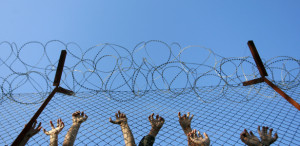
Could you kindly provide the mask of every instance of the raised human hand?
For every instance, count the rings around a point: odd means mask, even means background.
[[[244,130],[240,135],[240,138],[242,141],[243,142],[249,146],[259,146],[261,145],[260,141],[252,132],[251,130],[249,135],[248,131],[245,129]]]
[[[81,112],[79,111],[77,111],[72,114],[72,118],[73,124],[80,124],[86,121],[88,117],[85,113],[84,115],[84,112],[79,113]]]
[[[32,128],[31,126],[28,132],[25,134],[29,137],[31,137],[38,133],[42,128],[41,125],[41,121],[37,127],[36,126],[37,122],[36,120],[33,124]],[[26,123],[25,126],[27,125]]]
[[[163,125],[165,121],[164,118],[160,117],[157,113],[156,118],[155,120],[154,116],[153,118],[154,114],[153,112],[148,118],[148,119],[150,123],[152,128],[156,130],[160,130]]]
[[[193,118],[194,115],[193,114],[190,118],[190,112],[187,113],[187,116],[185,113],[182,117],[180,112],[178,112],[178,114],[179,122],[183,130],[186,135],[192,131],[191,126],[191,122]]]
[[[157,135],[159,131],[162,127],[165,121],[164,118],[163,118],[158,115],[156,115],[156,120],[154,117],[154,113],[152,113],[148,118],[149,121],[151,125],[151,129],[149,133],[149,135],[151,135],[155,137],[157,136],[155,135]]]
[[[114,122],[110,117],[109,120],[111,123],[120,125],[127,124],[127,118],[125,114],[120,112],[119,110],[117,113],[115,113],[116,120]]]
[[[269,145],[273,143],[277,140],[278,136],[276,132],[274,135],[274,137],[272,137],[272,133],[273,129],[271,128],[270,127],[269,134],[267,133],[268,129],[268,127],[264,127],[263,125],[262,130],[261,132],[260,127],[259,125],[258,127],[258,132],[260,136],[261,139],[261,143],[264,145]]]
[[[192,146],[209,146],[210,144],[210,140],[208,136],[204,131],[203,135],[204,133],[204,139],[203,137],[200,132],[201,131],[198,131],[198,135],[197,136],[196,129],[193,130],[189,133],[188,133],[187,137],[188,135],[189,145]]]
[[[43,131],[46,135],[57,135],[61,132],[64,127],[64,124],[61,119],[59,119],[57,120],[57,124],[56,129],[54,126],[51,120],[50,123],[52,130],[48,131],[47,132],[44,128]]]

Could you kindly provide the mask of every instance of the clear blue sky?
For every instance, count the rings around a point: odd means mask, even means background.
[[[130,48],[142,41],[153,40],[161,40],[168,43],[177,42],[183,46],[192,45],[199,45],[211,48],[217,53],[227,57],[247,56],[250,55],[246,44],[248,40],[254,40],[262,57],[267,59],[274,56],[283,55],[299,58],[300,38],[300,1],[296,0],[291,0],[287,1],[281,0],[267,0],[263,1],[257,0],[239,1],[230,0],[226,1],[216,0],[195,1],[197,0],[183,1],[166,0],[162,1],[157,0],[147,1],[134,0],[118,1],[114,0],[100,1],[73,1],[69,0],[65,1],[38,1],[30,0],[28,1],[4,0],[0,2],[0,16],[1,20],[0,35],[0,40],[3,41],[15,42],[20,45],[28,41],[34,40],[44,42],[55,39],[61,40],[65,42],[76,42],[83,47],[89,47],[101,43],[115,43]]]

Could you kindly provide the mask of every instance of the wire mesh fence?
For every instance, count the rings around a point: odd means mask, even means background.
[[[72,43],[65,44],[59,41],[51,41],[45,44],[34,42],[27,43],[19,48],[14,43],[2,42],[0,47],[7,49],[7,56],[1,56],[0,68],[6,72],[1,73],[1,102],[0,145],[10,145],[40,106],[51,90],[58,57],[50,47],[67,49],[68,54],[62,80],[62,86],[74,91],[76,95],[70,96],[57,93],[40,116],[37,121],[42,123],[42,127],[48,130],[51,129],[49,121],[56,121],[60,117],[66,125],[59,135],[58,141],[61,145],[65,136],[72,123],[72,113],[79,110],[84,112],[90,117],[82,124],[74,145],[124,145],[121,128],[109,122],[108,118],[113,116],[119,110],[127,115],[129,125],[133,133],[136,143],[140,141],[142,137],[148,134],[151,127],[147,117],[153,113],[158,114],[165,119],[165,123],[156,138],[154,145],[187,145],[187,139],[179,124],[177,114],[191,112],[194,116],[191,127],[208,134],[212,145],[243,145],[240,139],[240,133],[245,129],[251,130],[258,136],[256,130],[258,125],[272,127],[279,137],[275,144],[284,145],[300,145],[300,139],[300,118],[299,111],[290,104],[265,83],[248,86],[242,86],[243,81],[256,78],[259,73],[250,57],[226,58],[216,54],[212,50],[197,46],[191,46],[182,48],[177,44],[168,44],[158,41],[143,42],[134,47],[133,51],[114,44],[102,44],[83,51],[79,46]],[[299,83],[299,60],[289,57],[278,57],[264,61],[270,79],[299,103],[300,88]],[[49,145],[49,137],[41,131],[29,141],[27,145]],[[195,49],[207,56],[203,60],[195,62],[188,57],[184,59],[184,52],[190,49]],[[170,53],[161,60],[150,56],[156,53],[150,47],[168,50],[160,53]],[[41,51],[41,55],[35,58],[26,53],[26,49],[36,48],[36,52]],[[109,58],[113,60],[103,60]],[[175,54],[176,49],[179,53]]]

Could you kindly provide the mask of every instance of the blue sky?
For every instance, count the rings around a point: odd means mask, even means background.
[[[272,0],[261,1],[257,0],[247,1],[235,1],[231,0],[227,1],[214,0],[208,1],[176,1],[168,0],[160,1],[156,0],[152,1],[142,1],[134,0],[118,1],[114,0],[108,1],[91,1],[87,2],[79,1],[36,1],[32,0],[26,1],[2,1],[0,6],[1,30],[0,40],[3,41],[15,42],[19,44],[34,40],[44,42],[55,39],[61,40],[65,42],[75,42],[85,48],[101,43],[115,43],[130,48],[142,41],[155,40],[161,40],[168,43],[177,42],[183,46],[192,45],[199,45],[211,48],[217,53],[227,57],[247,56],[250,55],[246,44],[248,40],[254,40],[262,57],[267,58],[281,55],[297,57],[300,46],[299,42],[300,38],[300,22],[299,18],[300,10],[300,2],[296,0],[285,1],[281,0],[271,1]]]

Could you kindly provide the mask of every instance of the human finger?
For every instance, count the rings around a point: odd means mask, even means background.
[[[244,130],[245,134],[247,137],[250,136],[247,130],[245,128]]]
[[[190,121],[193,119],[194,115],[191,115]]]
[[[118,124],[110,118],[109,117],[109,122],[113,123],[114,124]]]
[[[39,131],[42,127],[41,126],[41,121],[38,126]]]
[[[271,127],[269,131],[269,136],[272,137],[272,133],[273,129]]]
[[[48,133],[44,128],[43,131],[46,135],[49,135],[49,131]]]
[[[154,113],[152,113],[150,118],[151,120],[151,122],[154,118]]]
[[[273,139],[272,138],[272,143],[274,143],[278,138],[277,132],[276,134],[275,132]]]
[[[204,134],[203,134],[206,139],[208,139],[209,138],[207,134],[204,132]]]
[[[201,139],[203,139],[203,137],[200,132],[199,130],[198,133],[198,134]]]
[[[50,122],[51,128],[54,129],[56,128],[54,126],[51,120]]]
[[[162,117],[160,117],[160,122],[161,120],[164,124],[165,120],[163,117]]]
[[[258,130],[257,128],[259,135],[261,135],[260,125],[259,127],[258,125]]]
[[[35,128],[37,121],[36,119],[33,124],[33,128]]]
[[[253,136],[254,136],[253,132],[251,131],[250,130],[250,135]]]
[[[62,122],[61,127],[64,128],[65,124],[64,126],[64,122]]]
[[[265,134],[265,126],[263,126],[262,129],[262,134]]]
[[[241,141],[245,143],[245,139],[246,135],[245,136],[245,131],[243,131],[240,135],[240,139],[243,140]]]
[[[56,127],[59,127],[60,125],[60,118],[59,120],[58,118]]]

